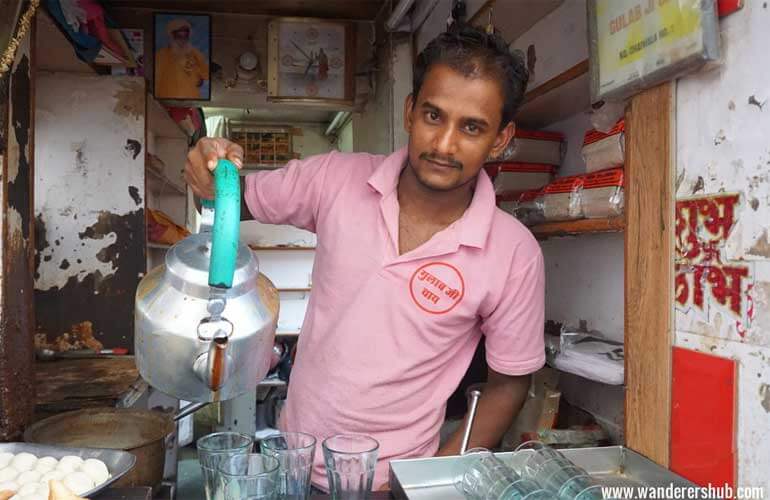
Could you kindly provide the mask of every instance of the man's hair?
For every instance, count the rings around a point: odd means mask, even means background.
[[[500,129],[504,128],[511,121],[522,102],[529,78],[529,74],[521,56],[511,53],[505,40],[498,33],[490,34],[481,29],[463,23],[455,22],[449,29],[432,40],[417,57],[413,75],[413,97],[415,102],[423,83],[426,75],[431,67],[438,64],[444,64],[468,78],[486,78],[498,81],[502,88],[504,101]]]

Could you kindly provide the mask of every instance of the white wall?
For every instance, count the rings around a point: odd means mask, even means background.
[[[269,278],[279,290],[281,302],[278,325],[279,332],[298,330],[302,323],[307,306],[310,292],[304,291],[297,292],[284,290],[310,288],[316,241],[315,234],[289,226],[262,224],[256,221],[243,221],[241,225],[241,242],[261,247],[274,247],[283,246],[304,247],[308,250],[256,250],[255,254],[259,262],[261,272]],[[333,147],[325,135],[325,125],[314,123],[295,123],[291,125],[302,128],[302,135],[293,136],[293,150],[301,154],[302,158],[330,151]]]
[[[770,218],[770,162],[770,108],[760,106],[770,98],[770,65],[766,64],[770,33],[767,29],[770,12],[763,1],[744,2],[744,9],[722,20],[723,64],[721,68],[681,79],[677,87],[677,201],[685,202],[693,197],[737,193],[740,199],[729,235],[721,238],[706,231],[703,218],[699,219],[698,237],[713,241],[718,245],[721,263],[709,263],[715,268],[745,269],[749,275],[741,281],[737,298],[740,302],[739,313],[721,305],[704,279],[704,306],[700,309],[689,299],[677,304],[675,345],[734,359],[738,366],[737,448],[738,460],[738,486],[762,486],[770,492],[770,447],[766,446],[770,428],[770,242],[767,222]],[[681,231],[677,242],[685,242],[686,232]],[[686,264],[693,260],[680,257],[680,261]]]
[[[303,132],[302,136],[293,136],[292,140],[294,152],[300,153],[302,159],[310,156],[327,152],[333,148],[328,139],[324,134],[326,128],[326,124],[312,123],[293,123],[292,126],[302,128]]]

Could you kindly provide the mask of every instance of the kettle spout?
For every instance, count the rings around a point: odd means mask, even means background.
[[[227,335],[220,335],[215,337],[210,341],[208,352],[201,354],[196,360],[194,366],[194,370],[197,376],[208,386],[211,391],[218,391],[225,383],[230,374],[231,369],[229,352],[229,341]]]

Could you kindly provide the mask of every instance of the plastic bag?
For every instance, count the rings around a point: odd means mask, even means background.
[[[586,171],[590,173],[615,167],[623,166],[625,158],[625,127],[624,120],[620,120],[607,134],[596,130],[586,132],[581,153],[586,165]]]
[[[168,215],[160,211],[151,209],[147,209],[147,234],[148,240],[155,243],[172,245],[190,235],[190,232],[185,228],[176,224]]]
[[[522,192],[542,188],[551,182],[555,173],[554,167],[549,165],[540,164],[520,163],[503,162],[499,164],[499,169],[494,181],[495,192],[498,194],[518,194]]]
[[[557,132],[537,131],[524,130],[517,128],[514,136],[502,156],[502,159],[508,162],[531,163],[559,166],[563,159],[566,152],[566,144],[563,134]]]
[[[553,357],[553,366],[560,370],[581,376],[588,379],[611,385],[622,385],[624,381],[624,347],[622,343],[600,337],[598,333],[590,334],[579,332],[573,332],[563,329],[560,338],[560,345],[558,353]]]
[[[584,179],[583,176],[571,176],[557,179],[553,182],[544,188],[544,195],[543,206],[544,216],[546,221],[558,221],[578,219],[583,217],[581,202],[580,202]]]
[[[622,168],[616,168],[590,174],[585,177],[581,200],[583,214],[587,218],[606,218],[621,215],[624,210],[624,172]]]

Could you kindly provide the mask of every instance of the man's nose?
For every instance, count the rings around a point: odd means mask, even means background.
[[[457,151],[457,129],[451,125],[448,125],[441,128],[434,138],[433,144],[433,148],[435,152],[448,157],[454,156]]]

